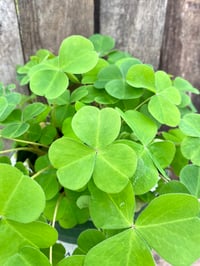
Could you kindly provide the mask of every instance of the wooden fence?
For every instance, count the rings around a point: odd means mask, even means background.
[[[141,59],[146,63],[152,63],[156,69],[162,69],[176,76],[181,76],[189,80],[196,87],[200,89],[200,0],[92,0],[0,0],[0,81],[6,84],[15,82],[15,68],[16,64],[23,64],[37,49],[46,48],[51,50],[56,53],[60,44],[63,39],[72,34],[79,34],[88,36],[95,32],[110,35],[116,39],[117,47],[130,52],[133,55]],[[200,111],[200,102],[199,98],[194,100]]]

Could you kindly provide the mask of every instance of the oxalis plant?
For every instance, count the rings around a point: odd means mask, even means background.
[[[162,71],[155,71],[151,65],[145,64],[127,53],[114,49],[114,40],[110,37],[96,34],[88,39],[77,35],[66,38],[62,43],[57,56],[46,50],[40,50],[23,66],[18,66],[17,71],[21,85],[29,84],[31,94],[26,96],[14,91],[14,86],[0,86],[0,123],[1,127],[0,188],[0,265],[5,266],[22,265],[93,266],[105,265],[126,266],[139,265],[146,266],[156,265],[153,255],[156,253],[172,265],[189,266],[200,257],[200,208],[198,200],[200,196],[200,117],[191,101],[191,94],[200,94],[189,82],[179,77],[174,77]],[[71,256],[65,256],[65,249],[58,242],[58,225],[62,228],[72,228],[89,221],[93,224],[92,228],[83,230],[77,240],[77,247]],[[4,147],[5,140],[10,140],[8,149]]]

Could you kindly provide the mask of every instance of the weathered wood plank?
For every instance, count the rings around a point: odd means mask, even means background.
[[[117,47],[124,50],[129,51],[133,55],[141,59],[146,63],[152,63],[156,69],[158,67],[160,56],[160,49],[162,44],[162,40],[164,28],[167,3],[167,0],[139,0],[111,0],[109,1],[105,0],[101,0],[100,11],[100,29],[101,33],[106,34],[113,36],[116,40]]]
[[[45,48],[50,50],[56,53],[62,40],[68,36],[72,34],[80,34],[85,36],[89,36],[93,33],[94,23],[94,5],[93,0],[75,0],[77,1],[69,0],[61,0],[57,1],[53,0],[18,0],[19,10],[19,19],[22,37],[23,49],[26,60],[40,48]]]
[[[199,76],[200,70],[200,0],[169,0],[167,11],[165,30],[163,43],[161,60],[160,67],[175,76],[181,76],[185,78],[191,82],[195,86],[200,89],[200,80]],[[193,99],[200,112],[200,97],[195,97]]]
[[[16,83],[16,64],[23,64],[23,56],[22,52],[20,39],[18,26],[16,12],[14,2],[13,0],[8,0],[6,1],[0,1],[0,82],[3,82],[5,85],[11,83]]]

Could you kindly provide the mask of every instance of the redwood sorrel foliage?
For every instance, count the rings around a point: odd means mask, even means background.
[[[5,266],[21,265],[94,266],[108,265],[123,266],[156,265],[152,253],[152,249],[171,264],[189,266],[200,257],[200,211],[198,198],[200,198],[200,117],[191,101],[191,94],[200,94],[189,82],[180,77],[175,78],[163,71],[155,71],[151,65],[143,63],[129,54],[114,48],[114,40],[110,37],[97,34],[87,38],[77,35],[66,38],[61,45],[57,56],[46,50],[40,50],[23,66],[18,66],[17,73],[21,85],[29,84],[31,95],[26,96],[14,91],[14,86],[0,86],[0,149],[0,254],[0,265]],[[95,227],[82,231],[77,240],[77,247],[72,255],[65,257],[65,251],[62,245],[57,243],[58,233],[56,225],[65,228],[72,228],[79,224],[85,224],[89,219]],[[4,148],[4,142],[8,138],[12,144],[10,148]],[[44,102],[38,101],[38,96],[43,96]]]

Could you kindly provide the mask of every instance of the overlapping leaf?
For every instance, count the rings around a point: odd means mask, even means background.
[[[0,192],[1,196],[0,207],[0,216],[8,219],[20,222],[26,223],[31,222],[37,219],[40,215],[44,209],[45,205],[45,198],[44,193],[40,186],[36,182],[25,176],[17,169],[7,164],[0,164]],[[31,193],[27,193],[27,191],[31,191]]]
[[[200,167],[195,165],[186,165],[181,171],[180,175],[180,179],[181,183],[183,183],[190,192],[191,194],[197,196],[195,197],[200,198]]]
[[[165,194],[153,200],[145,210],[140,215],[136,221],[136,229],[141,235],[144,240],[163,258],[173,265],[190,265],[199,258],[200,250],[200,219],[198,218],[199,210],[199,204],[196,198],[187,194]]]

